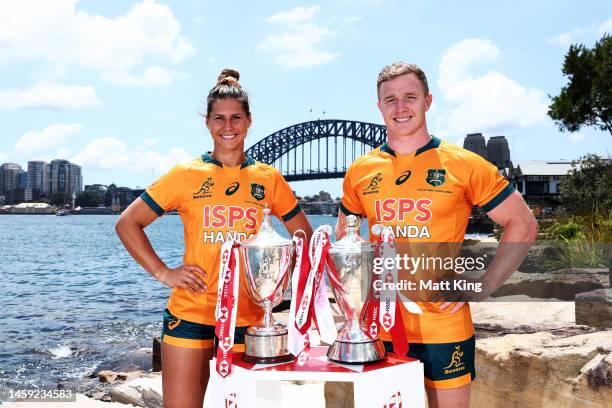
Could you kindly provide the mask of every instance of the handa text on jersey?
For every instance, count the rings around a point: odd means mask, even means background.
[[[242,242],[248,239],[254,234],[248,233],[232,231],[203,231],[203,243],[223,243],[230,240],[238,241]]]
[[[208,205],[203,207],[203,228],[227,228],[234,229],[239,222],[244,222],[241,229],[251,230],[254,231],[257,225],[257,219],[258,209],[253,207],[243,208],[239,206],[216,205],[212,206]]]

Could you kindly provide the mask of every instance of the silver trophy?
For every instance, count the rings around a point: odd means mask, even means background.
[[[293,355],[287,350],[287,328],[282,324],[277,324],[274,320],[271,309],[280,303],[290,281],[290,270],[293,248],[291,240],[282,237],[272,227],[269,208],[265,208],[261,226],[259,232],[241,245],[240,250],[242,257],[245,261],[245,269],[248,293],[253,301],[265,310],[263,320],[256,325],[249,327],[245,336],[245,352],[242,357],[244,361],[257,364],[262,363],[266,364],[292,361]]]
[[[364,301],[368,294],[373,271],[374,249],[371,243],[362,239],[359,235],[359,221],[357,217],[349,215],[346,221],[346,235],[331,246],[329,252],[337,271],[340,281],[340,285],[331,285],[338,305],[346,321],[339,331],[335,341],[329,348],[327,355],[330,360],[341,363],[356,364],[370,363],[382,360],[386,357],[386,352],[381,340],[377,337],[373,339],[368,334],[364,323],[360,318]]]

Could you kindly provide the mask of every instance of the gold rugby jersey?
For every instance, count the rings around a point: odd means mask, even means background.
[[[463,241],[472,206],[480,206],[487,212],[496,207],[514,191],[514,187],[500,175],[497,168],[475,153],[432,137],[427,144],[411,154],[401,155],[393,151],[386,143],[357,159],[348,169],[343,184],[343,196],[340,209],[346,214],[353,214],[366,217],[370,226],[380,224],[392,226],[398,243],[408,243],[414,245],[430,243],[428,256],[435,255],[437,246],[432,243],[459,243]],[[402,306],[402,314],[409,342],[424,343],[440,343],[465,340],[473,335],[473,327],[468,304],[452,316],[448,309],[442,312],[437,309],[439,303],[418,302],[425,313],[421,315],[410,314]],[[383,339],[390,339],[383,331]],[[376,238],[370,235],[371,241]]]
[[[159,216],[171,210],[177,210],[183,223],[185,248],[183,263],[199,266],[207,272],[208,278],[204,279],[208,287],[204,294],[194,294],[184,288],[173,288],[167,306],[173,315],[183,320],[209,325],[216,325],[214,313],[216,305],[219,267],[219,252],[223,243],[229,239],[244,240],[258,231],[263,215],[262,209],[267,206],[273,214],[286,222],[300,212],[300,207],[289,185],[278,171],[269,165],[258,162],[248,157],[240,166],[226,167],[207,153],[199,157],[175,167],[147,188],[141,197]],[[251,301],[246,290],[246,280],[241,272],[237,322],[238,326],[251,325],[264,315],[262,310]]]

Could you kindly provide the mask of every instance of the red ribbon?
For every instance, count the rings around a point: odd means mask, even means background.
[[[235,318],[238,298],[238,277],[236,272],[237,262],[236,250],[240,244],[230,241],[223,244],[221,251],[221,260],[218,293],[217,307],[216,314],[217,321],[215,329],[215,333],[218,339],[218,345],[216,355],[216,371],[223,378],[228,377],[232,372],[232,367],[233,355],[232,350],[234,343]]]

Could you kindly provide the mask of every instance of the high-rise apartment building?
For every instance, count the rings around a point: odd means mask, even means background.
[[[510,152],[507,140],[504,136],[493,136],[488,140],[487,147],[487,152],[488,160],[499,168],[510,168]]]
[[[73,193],[78,194],[83,191],[82,171],[81,167],[66,160],[56,159],[51,162],[50,167],[50,173],[51,177],[50,184],[50,194],[52,195],[56,193],[63,193],[71,197]]]
[[[471,134],[468,134],[464,140],[463,148],[473,152],[477,154],[486,159],[488,159],[487,153],[487,149],[484,136],[480,133],[475,133]]]
[[[20,165],[13,163],[3,163],[0,167],[0,193],[4,194],[5,193],[19,188],[21,179],[21,175],[23,171]]]

